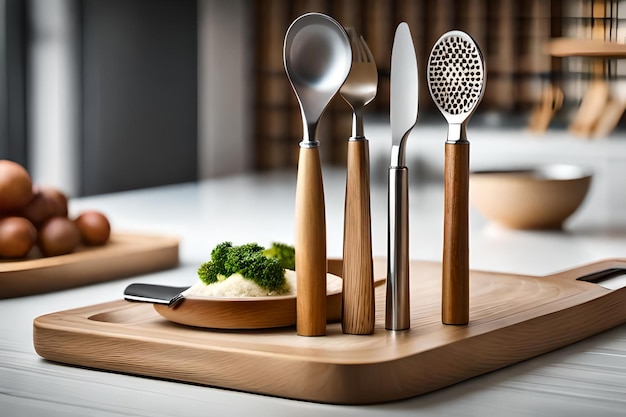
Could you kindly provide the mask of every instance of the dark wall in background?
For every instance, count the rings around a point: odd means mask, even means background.
[[[0,0],[0,159],[10,159],[25,165],[27,164],[26,138],[25,89],[25,5],[23,0]]]
[[[102,193],[197,180],[197,21],[195,0],[84,0],[82,4],[82,67],[83,81],[82,102],[83,106],[82,195]]]

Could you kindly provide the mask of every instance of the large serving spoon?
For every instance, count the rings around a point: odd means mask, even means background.
[[[285,36],[283,53],[285,69],[300,106],[303,123],[303,139],[300,144],[296,192],[295,220],[296,234],[296,269],[298,273],[297,296],[297,334],[305,336],[318,336],[326,334],[326,236],[325,211],[321,165],[319,151],[319,142],[316,137],[317,126],[322,115],[331,100],[337,93],[349,74],[352,61],[352,52],[348,36],[344,28],[329,16],[318,13],[308,13],[297,18],[289,27]]]

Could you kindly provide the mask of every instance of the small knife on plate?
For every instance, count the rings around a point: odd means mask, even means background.
[[[406,140],[417,121],[418,109],[418,72],[416,55],[408,23],[402,22],[397,27],[392,48],[391,63],[390,121],[392,138],[391,157],[389,172],[388,211],[388,231],[387,282],[385,327],[389,330],[404,330],[410,328],[409,277],[408,169],[405,162],[405,154]]]
[[[185,298],[180,294],[190,287],[180,287],[161,285],[151,284],[135,283],[127,286],[124,292],[124,299],[128,301],[139,302],[168,305],[170,307],[174,307]]]

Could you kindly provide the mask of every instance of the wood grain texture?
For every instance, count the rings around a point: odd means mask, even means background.
[[[325,334],[326,326],[326,269],[327,271],[325,208],[321,165],[319,151],[319,147],[309,148],[301,147],[299,153],[296,193],[295,219],[296,237],[295,241],[296,255],[297,285],[297,331],[300,336],[320,336]]]
[[[445,144],[445,163],[444,224],[442,271],[442,323],[447,324],[467,324],[469,320],[469,202],[469,143]]]
[[[368,337],[343,334],[339,323],[329,325],[326,338],[297,338],[294,327],[260,331],[208,331],[173,324],[159,316],[149,304],[117,301],[44,315],[34,319],[34,346],[39,355],[53,361],[125,373],[182,381],[295,399],[338,404],[372,404],[411,397],[441,388],[567,345],[626,322],[626,289],[608,290],[592,283],[576,280],[581,276],[610,268],[626,268],[626,260],[608,260],[543,277],[471,271],[472,320],[468,326],[446,326],[440,321],[441,263],[411,262],[411,296],[415,301],[412,305],[410,330],[399,334],[384,330],[384,285],[376,288],[377,307],[375,332]],[[385,259],[374,259],[374,276],[385,272]]]
[[[179,261],[179,240],[175,237],[145,234],[113,233],[107,245],[95,247],[81,247],[72,254],[50,257],[37,256],[15,261],[0,261],[0,299],[51,292],[140,274],[175,267]]]
[[[369,334],[373,332],[374,328],[375,307],[374,302],[374,283],[372,257],[370,194],[369,156],[369,149],[367,140],[348,140],[347,165],[346,194],[344,217],[343,263],[342,320],[342,328],[344,333],[351,334]]]

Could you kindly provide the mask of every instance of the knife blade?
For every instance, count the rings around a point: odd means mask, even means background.
[[[391,61],[390,119],[392,139],[391,156],[389,171],[388,212],[388,251],[385,328],[389,330],[404,330],[410,328],[409,271],[409,247],[408,240],[409,232],[408,209],[408,169],[405,165],[405,146],[407,138],[417,121],[418,111],[418,71],[416,55],[408,23],[402,22],[397,27],[393,43]]]
[[[405,146],[406,140],[417,121],[418,111],[418,71],[416,55],[408,23],[402,22],[397,27],[392,48],[391,62],[390,91],[390,118],[392,142],[391,167],[405,167]]]

